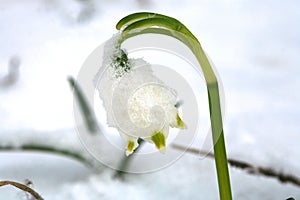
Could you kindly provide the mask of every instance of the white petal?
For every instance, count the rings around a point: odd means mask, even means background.
[[[122,137],[126,144],[126,156],[128,156],[134,152],[134,151],[139,145],[137,141],[139,139],[136,137],[130,136],[126,134],[120,132],[120,136]]]

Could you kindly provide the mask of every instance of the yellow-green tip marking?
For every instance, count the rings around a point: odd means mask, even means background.
[[[129,155],[133,153],[134,147],[135,145],[133,141],[129,141],[127,147],[126,155],[128,156]]]
[[[155,132],[155,134],[151,136],[151,139],[154,143],[157,149],[161,151],[162,152],[166,151],[165,150],[166,144],[166,140],[165,135],[161,132]]]
[[[178,114],[177,112],[176,119],[177,123],[177,127],[181,129],[186,129],[187,128],[185,124],[182,120]]]

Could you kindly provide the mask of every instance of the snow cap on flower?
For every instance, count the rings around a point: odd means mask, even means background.
[[[176,91],[166,85],[154,75],[150,64],[141,59],[129,59],[126,51],[120,48],[119,41],[120,35],[118,34],[106,43],[104,51],[104,58],[102,70],[99,71],[95,80],[99,80],[97,87],[107,113],[107,122],[109,126],[114,127],[118,130],[120,135],[126,144],[126,155],[131,155],[138,146],[138,139],[140,138],[148,142],[153,143],[158,150],[163,153],[165,152],[166,142],[169,132],[169,127],[176,128],[185,129],[186,126],[180,117],[177,109],[175,106],[177,98]]]

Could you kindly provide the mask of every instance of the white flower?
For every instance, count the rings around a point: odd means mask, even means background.
[[[100,97],[107,112],[107,122],[109,126],[117,128],[121,136],[126,143],[126,155],[130,155],[138,146],[137,138],[141,138],[149,142],[154,143],[157,149],[164,153],[170,126],[182,129],[186,128],[186,126],[179,116],[177,108],[175,107],[177,96],[176,91],[166,85],[154,75],[150,64],[141,59],[128,59],[126,52],[120,48],[118,42],[119,34],[107,42],[104,54],[103,70],[99,72],[96,80],[100,79],[98,86]]]

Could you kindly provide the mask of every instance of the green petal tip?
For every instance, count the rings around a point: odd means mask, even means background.
[[[157,149],[161,151],[163,154],[165,151],[166,143],[166,139],[164,134],[161,132],[155,132],[155,134],[151,136],[151,139],[155,145]]]
[[[135,144],[134,143],[133,141],[129,141],[127,147],[126,155],[128,156],[133,153]]]
[[[176,115],[177,127],[181,129],[186,129],[187,127],[178,114]]]

